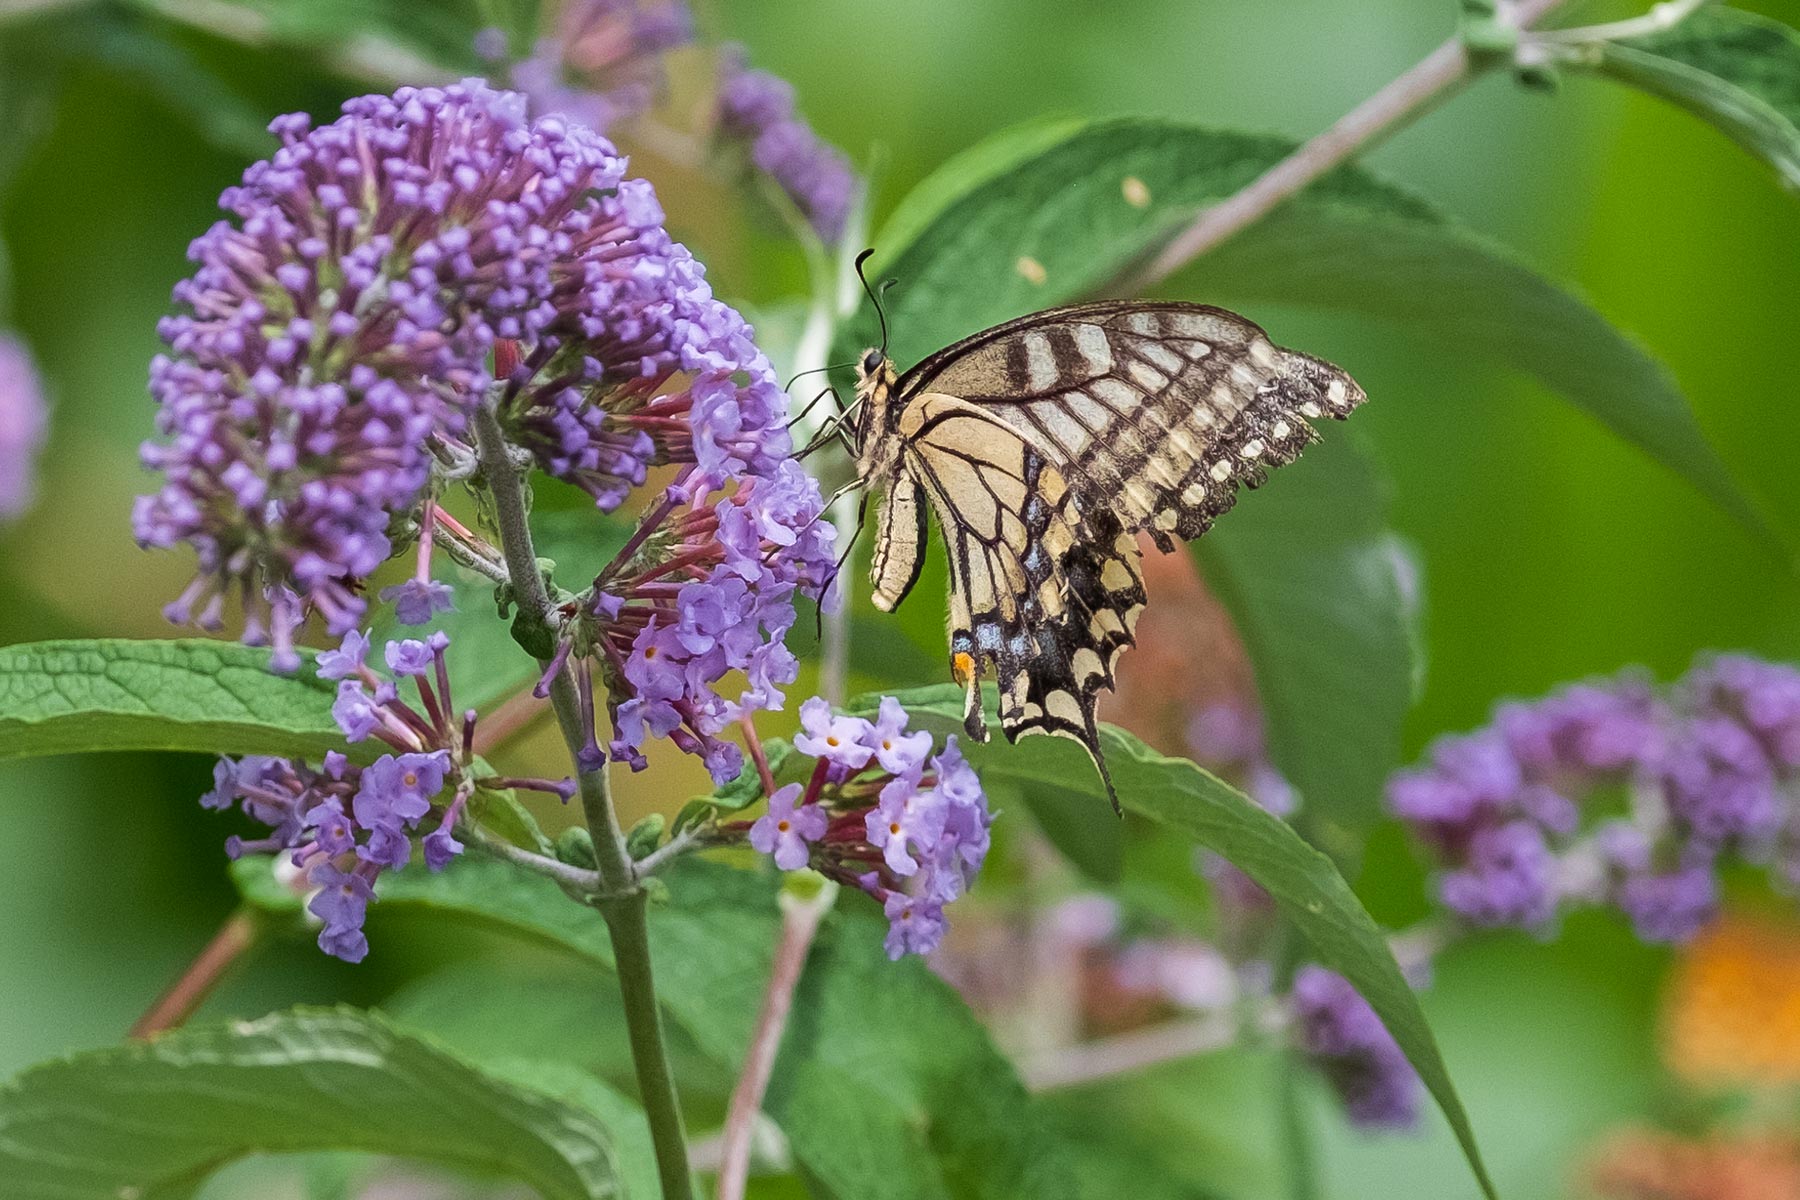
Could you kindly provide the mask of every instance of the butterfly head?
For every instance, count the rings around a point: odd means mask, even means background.
[[[876,441],[880,441],[880,433],[887,429],[891,415],[891,402],[897,380],[897,372],[883,350],[878,348],[868,348],[858,361],[855,404],[856,416],[853,427],[853,439],[860,455]]]

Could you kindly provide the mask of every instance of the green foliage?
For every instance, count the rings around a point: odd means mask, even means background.
[[[1319,961],[1349,979],[1379,1014],[1444,1112],[1486,1193],[1493,1195],[1466,1115],[1417,1001],[1378,928],[1329,859],[1306,844],[1288,825],[1188,760],[1163,756],[1125,731],[1102,725],[1102,743],[1122,807],[1222,855],[1270,893],[1285,918],[1306,938]],[[1096,807],[1106,806],[1105,793],[1082,748],[1064,739],[1044,737],[1019,748],[999,743],[966,746],[966,753],[984,776],[1028,787],[1041,784],[1084,791]],[[899,695],[915,725],[942,735],[961,730],[962,690],[946,684]],[[878,698],[863,697],[852,708],[872,711]]]
[[[1789,189],[1800,189],[1800,33],[1779,21],[1716,4],[1702,9],[1673,27],[1647,36],[1599,43],[1574,63],[1660,96],[1715,126],[1751,153],[1767,162]]]
[[[21,1200],[115,1200],[123,1195],[170,1200],[189,1195],[219,1165],[250,1153],[350,1149],[417,1157],[525,1182],[549,1200],[655,1196],[644,1117],[630,1103],[591,1077],[540,1065],[495,1063],[485,1071],[376,1015],[341,1010],[298,1010],[253,1021],[175,1031],[150,1041],[79,1054],[29,1070],[0,1091],[0,1165],[8,1196]]]
[[[1167,287],[1170,294],[1211,301],[1283,301],[1391,318],[1458,350],[1497,360],[1530,374],[1681,475],[1754,528],[1762,524],[1703,438],[1679,390],[1663,367],[1575,296],[1541,278],[1485,239],[1454,224],[1421,198],[1351,166],[1320,180],[1274,215],[1238,235]],[[1043,307],[1109,293],[1123,274],[1198,210],[1230,195],[1295,148],[1291,142],[1163,120],[1125,119],[1035,127],[976,146],[944,167],[901,206],[878,238],[880,271],[902,281],[890,294],[888,314],[896,360],[906,363],[987,325]],[[869,337],[873,320],[866,314],[852,335],[839,340],[840,359]],[[1039,273],[1019,270],[1026,257],[1043,269]]]
[[[226,29],[245,41],[310,48],[342,57],[341,67],[352,72],[392,76],[395,83],[408,79],[427,83],[450,71],[476,71],[482,66],[474,53],[474,36],[488,21],[483,0],[454,0],[417,6],[401,0],[225,0],[205,19],[205,27]],[[132,0],[135,6],[160,16],[169,6],[150,0]]]
[[[147,641],[99,639],[29,643],[0,649],[0,758],[90,751],[179,750],[226,754],[247,753],[317,757],[328,749],[343,748],[343,737],[330,716],[333,686],[314,677],[310,659],[291,677],[269,672],[269,651],[202,639]]]
[[[830,1195],[912,1200],[944,1196],[1050,1197],[1070,1194],[1036,1108],[965,1004],[917,959],[889,963],[882,950],[882,923],[860,898],[850,897],[824,921],[797,992],[793,1018],[764,1109],[786,1132],[797,1164]],[[746,1053],[780,924],[770,879],[691,859],[667,873],[670,902],[651,907],[650,932],[660,996],[666,1013],[698,1051],[723,1070],[735,1071]],[[500,924],[610,968],[613,954],[602,923],[547,881],[498,862],[471,861],[439,875],[410,872],[383,878],[378,911],[412,905]]]

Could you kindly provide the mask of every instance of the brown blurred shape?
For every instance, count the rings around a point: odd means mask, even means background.
[[[1583,1172],[1578,1194],[1596,1200],[1797,1200],[1800,1196],[1800,1141],[1789,1135],[1760,1134],[1690,1138],[1650,1131],[1631,1131],[1613,1135],[1595,1152]]]
[[[1163,554],[1146,538],[1140,538],[1148,603],[1136,629],[1137,646],[1121,660],[1117,695],[1104,705],[1103,718],[1130,730],[1164,753],[1186,755],[1187,726],[1197,712],[1218,703],[1254,703],[1254,684],[1250,666],[1229,614],[1206,586],[1190,553]]]

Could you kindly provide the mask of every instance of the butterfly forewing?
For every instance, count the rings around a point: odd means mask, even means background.
[[[988,330],[931,356],[900,378],[865,376],[859,391],[872,403],[871,438],[861,449],[867,478],[888,487],[874,569],[877,605],[891,610],[917,577],[925,524],[920,492],[940,518],[951,569],[951,665],[969,695],[965,723],[971,735],[985,739],[978,681],[991,672],[999,686],[1001,724],[1010,739],[1042,732],[1074,738],[1088,749],[1113,795],[1098,739],[1095,711],[1145,603],[1135,533],[1146,532],[1165,549],[1204,532],[1234,501],[1238,487],[1263,483],[1266,468],[1290,462],[1315,435],[1309,419],[1347,416],[1364,395],[1346,374],[1328,363],[1275,346],[1257,325],[1226,311],[1198,305],[1109,302],[1050,310]]]
[[[1364,397],[1351,379],[1334,366],[1275,346],[1257,325],[1223,310],[1198,305],[1109,302],[1053,310],[994,328],[927,359],[899,382],[899,397],[927,389],[957,395],[993,412],[1039,443],[1062,468],[1072,485],[1106,507],[1126,530],[1146,530],[1164,548],[1199,535],[1234,502],[1238,485],[1259,486],[1267,468],[1291,461],[1314,435],[1307,419],[1346,416]]]

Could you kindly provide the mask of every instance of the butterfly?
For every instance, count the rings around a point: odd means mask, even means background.
[[[856,403],[844,414],[860,485],[883,493],[871,570],[875,606],[892,612],[920,577],[931,512],[942,532],[950,565],[949,648],[952,677],[966,689],[964,728],[978,741],[988,740],[980,682],[991,675],[998,685],[1000,722],[1009,742],[1034,733],[1072,738],[1091,755],[1116,812],[1120,804],[1098,740],[1098,694],[1115,686],[1115,669],[1146,603],[1137,536],[1144,533],[1165,552],[1203,533],[1234,504],[1239,486],[1259,487],[1270,468],[1291,462],[1316,435],[1310,420],[1346,418],[1366,397],[1349,375],[1327,361],[1276,346],[1257,324],[1221,308],[1173,302],[1107,301],[1051,308],[975,334],[899,373],[882,348],[866,350],[857,367]]]

